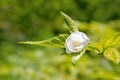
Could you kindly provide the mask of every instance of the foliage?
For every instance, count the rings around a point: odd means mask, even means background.
[[[112,34],[108,33],[110,34],[106,34],[103,38],[102,36],[99,42],[92,42],[89,46],[89,48],[92,48],[87,50],[91,50],[93,53],[94,49],[98,51],[97,52],[100,54],[103,54],[104,56],[105,57],[109,60],[113,61],[115,63],[119,64],[120,62],[120,55],[119,51],[118,51],[115,49],[113,48],[120,45],[120,34],[116,34],[116,35],[111,31]],[[44,46],[51,46],[64,48],[65,41],[67,37],[65,37],[65,33],[64,35],[62,35],[52,38],[49,40],[42,41],[38,41],[32,42],[34,41],[29,42],[31,41],[24,42],[20,42],[18,43],[26,44],[30,44]],[[75,22],[67,15],[65,13],[61,12],[65,19],[66,23],[73,31],[76,30],[77,27],[75,26]],[[86,51],[83,51],[79,53],[82,55],[73,56],[72,58],[72,62],[75,63],[75,61],[79,59],[85,52]],[[64,41],[61,41],[61,40],[61,36],[63,36],[62,38],[64,38]],[[68,36],[67,33],[66,35]]]
[[[114,46],[106,49],[106,50],[103,55],[102,51],[102,49],[106,47],[100,46],[98,47],[101,47],[100,52],[95,49],[94,50],[88,47],[91,45],[95,44],[94,46],[100,43],[101,43],[101,38],[105,38],[107,34],[111,35],[106,39],[104,40],[109,40],[108,38],[113,38],[114,40],[114,37],[110,37],[110,36],[114,36],[120,32],[120,9],[119,11],[120,4],[120,0],[68,0],[70,1],[64,0],[9,0],[0,0],[0,80],[55,80],[59,80],[57,79],[66,80],[80,80],[78,79],[85,80],[120,80],[119,73],[120,75],[120,66],[119,64],[117,65],[111,62],[119,63],[116,61],[119,61],[116,56],[120,51],[120,47],[118,46]],[[56,48],[44,47],[27,45],[23,45],[17,44],[17,42],[22,41],[29,41],[27,40],[34,41],[38,40],[41,41],[47,39],[49,39],[61,33],[67,34],[69,33],[68,28],[63,23],[63,17],[59,14],[60,10],[66,13],[74,19],[80,31],[84,32],[91,38],[91,42],[93,42],[93,44],[91,43],[90,42],[86,51],[86,54],[83,55],[80,60],[75,63],[77,64],[73,66],[68,56],[67,55],[61,56],[58,54],[64,53],[64,49]],[[111,55],[108,55],[108,52],[110,52]],[[112,55],[115,57],[108,57]],[[120,39],[115,38],[118,40]],[[106,58],[103,57],[106,56]],[[108,60],[105,59],[107,58]]]
[[[112,61],[118,64],[120,63],[120,54],[118,50],[117,49],[119,45],[120,47],[119,39],[120,41],[120,35],[118,34],[107,34],[107,35],[102,38],[101,38],[99,42],[91,43],[91,46],[89,46],[90,48],[97,51],[97,53],[105,55],[103,56],[107,58],[107,59]]]

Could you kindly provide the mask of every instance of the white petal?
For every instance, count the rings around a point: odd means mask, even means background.
[[[67,43],[68,45],[67,41],[65,45],[66,49],[66,53],[70,54],[71,52],[69,49]]]
[[[72,51],[73,52],[74,47],[73,46],[73,45],[69,39],[66,43],[66,51],[69,55]]]
[[[83,33],[83,35],[82,35],[84,39],[88,39],[86,40],[90,39],[86,36],[87,35]]]
[[[78,52],[82,50],[84,47],[85,49],[85,47],[88,42],[88,40],[87,40],[85,41],[81,44],[81,45],[77,47],[79,49],[75,52]]]
[[[73,32],[70,36],[71,40],[74,41],[78,41],[83,42],[84,40],[83,36],[82,38],[83,34],[82,32]]]

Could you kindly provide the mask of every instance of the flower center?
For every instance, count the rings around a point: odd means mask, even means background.
[[[73,43],[74,47],[77,47],[81,45],[81,42],[75,42]]]
[[[78,51],[78,47],[82,44],[81,43],[80,41],[75,41],[74,40],[73,45],[76,51],[77,49]]]

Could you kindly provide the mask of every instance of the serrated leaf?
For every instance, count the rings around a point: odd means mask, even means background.
[[[64,13],[62,12],[60,13],[64,16],[65,22],[67,25],[67,26],[71,28],[71,30],[76,31],[77,31],[77,27],[75,26],[75,22],[72,20],[73,19]]]
[[[116,34],[115,38],[114,36],[114,40],[112,44],[113,46],[116,45],[120,45],[120,32],[119,34]]]
[[[120,62],[120,54],[118,50],[114,48],[107,48],[104,52],[104,54],[103,52],[104,57],[113,62],[117,64],[119,64]]]
[[[120,44],[120,34],[108,34],[108,35],[101,39],[100,41],[103,47],[103,48],[112,47],[116,46]]]
[[[48,46],[55,47],[64,48],[64,44],[66,39],[68,36],[67,34],[60,34],[60,35],[47,40],[41,41],[29,41],[19,42],[19,44],[28,44],[42,46]]]
[[[91,50],[97,53],[102,53],[103,52],[103,48],[100,43],[101,42],[96,42],[89,44],[88,48],[90,49],[88,50]]]
[[[114,47],[114,48],[120,45],[120,34],[114,34],[116,33],[112,34],[108,34],[101,38],[100,41],[91,43],[89,46],[89,47],[93,52],[93,50],[98,53],[103,53],[105,49],[106,51],[107,48]]]

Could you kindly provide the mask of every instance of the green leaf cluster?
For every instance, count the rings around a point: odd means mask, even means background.
[[[92,42],[89,47],[90,49],[91,47],[91,50],[99,54],[103,54],[104,57],[113,62],[117,64],[119,64],[120,62],[120,53],[118,49],[120,45],[120,34],[116,33],[111,33],[113,34],[106,34],[103,38],[102,36],[100,40],[96,42]]]
[[[100,37],[98,41],[91,41],[90,44],[89,44],[87,49],[95,53],[101,54],[107,59],[117,64],[119,64],[120,62],[120,54],[118,50],[116,49],[119,47],[120,43],[120,33],[117,33],[109,29],[107,29],[105,34]],[[68,36],[67,34],[61,34],[57,36],[47,40],[41,41],[32,41],[18,42],[21,44],[28,44],[42,46],[49,46],[54,47],[65,48],[64,43],[65,45],[65,41]],[[67,15],[65,13],[61,12],[61,13],[64,17],[66,23],[69,28],[74,31],[78,29],[77,28],[75,25],[75,22]],[[74,57],[78,60],[80,53],[77,57],[73,56]],[[93,23],[92,26],[93,28],[95,24],[96,26],[96,22],[93,26]],[[71,60],[74,62],[77,60]],[[98,28],[97,30],[99,30]],[[93,38],[94,40],[94,37]]]

